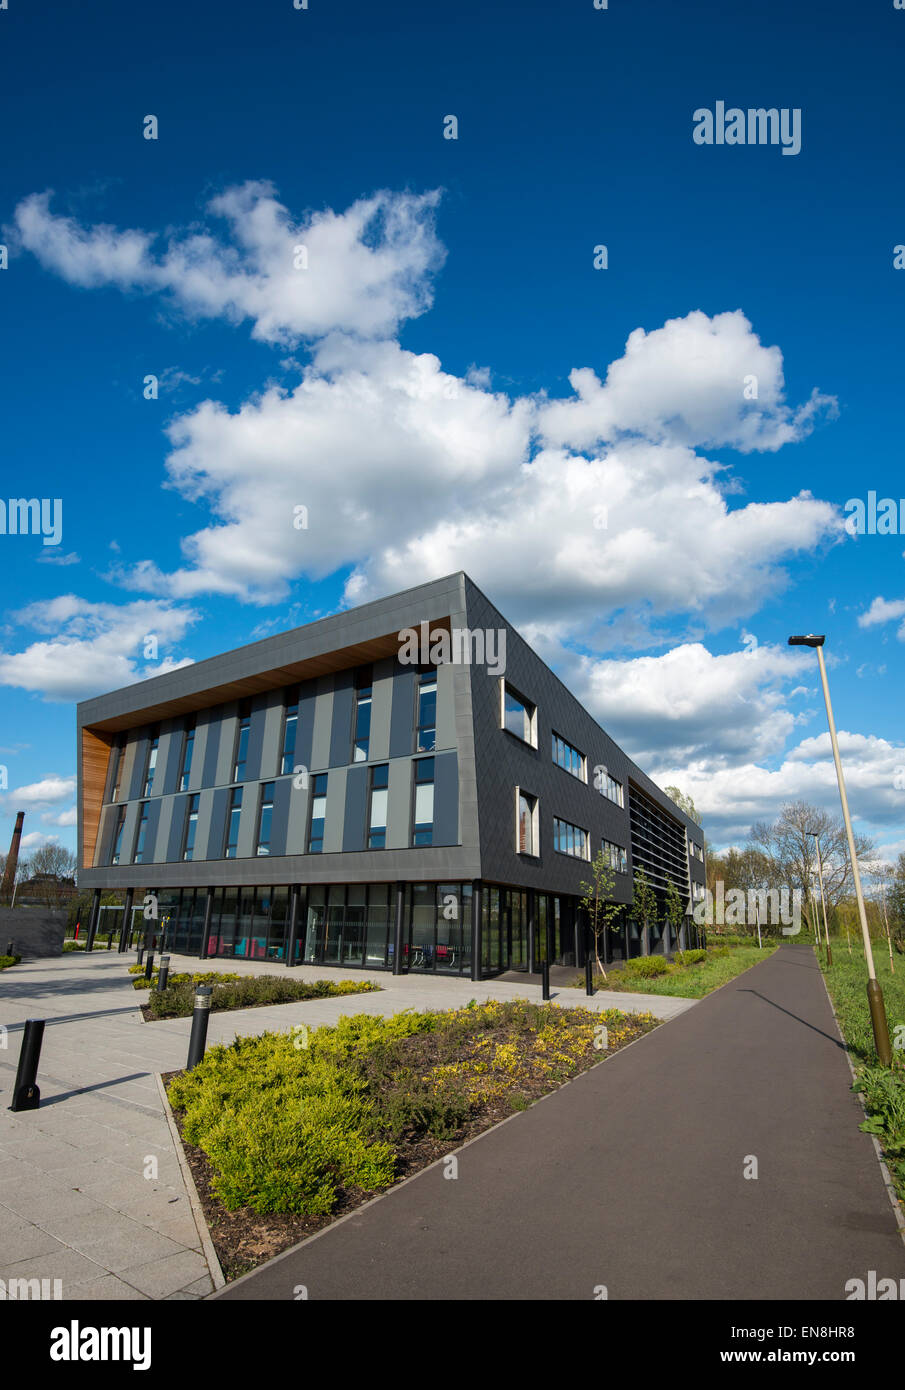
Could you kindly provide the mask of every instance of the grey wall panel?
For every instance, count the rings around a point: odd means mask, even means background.
[[[450,663],[438,667],[437,676],[436,745],[437,750],[456,748],[456,717],[454,680],[456,668]]]
[[[139,803],[134,801],[128,805],[121,845],[120,864],[131,864],[135,842],[135,835],[138,821]]]
[[[394,758],[403,757],[412,753],[414,745],[413,736],[415,687],[416,675],[414,667],[397,665],[394,673],[392,701],[389,757]]]
[[[317,681],[310,681],[303,684],[299,693],[299,699],[293,767],[302,766],[309,769],[313,766],[313,747],[315,716],[315,708],[317,697]]]
[[[309,767],[317,772],[329,767],[333,696],[333,676],[325,676],[318,679],[317,683],[313,725],[312,749]]]
[[[457,756],[453,751],[435,755],[434,764],[434,812],[433,845],[455,845],[459,843],[458,790],[458,777]]]
[[[230,793],[228,788],[219,788],[213,794],[211,808],[207,855],[207,860],[219,860],[223,858],[223,850],[225,839]]]
[[[151,853],[148,857],[153,862],[167,862],[169,857],[168,850],[168,844],[174,805],[174,797],[160,797],[155,804],[158,804],[160,808],[154,843],[151,847]]]
[[[387,821],[386,846],[387,850],[408,848],[411,843],[410,827],[411,805],[411,784],[412,780],[411,759],[407,758],[390,762],[388,776]]]
[[[342,847],[344,852],[362,850],[366,848],[366,834],[365,825],[367,805],[368,771],[366,765],[359,765],[347,768]]]
[[[389,758],[394,663],[394,659],[385,659],[375,663],[373,670],[370,751],[369,762],[381,761]]]
[[[120,808],[118,804],[113,804],[102,809],[99,825],[99,829],[95,849],[94,866],[109,865],[113,838]]]
[[[199,799],[193,859],[196,861],[206,859],[208,850],[213,805],[214,791],[205,790],[198,793]]]
[[[345,766],[350,763],[351,749],[353,709],[355,702],[352,671],[341,671],[336,674],[334,684],[329,764],[330,768]]]
[[[285,777],[275,781],[271,827],[271,857],[284,855],[286,853],[289,816],[292,795],[302,795],[293,791],[293,777]]]
[[[133,801],[142,795],[144,789],[143,784],[143,779],[150,741],[147,730],[142,730],[134,740],[134,759],[131,772],[131,777],[127,795],[122,798]]]
[[[299,855],[307,852],[307,845],[306,841],[310,792],[310,786],[296,787],[293,778],[288,778],[286,783],[290,788],[288,808],[285,853]]]
[[[276,777],[281,772],[281,760],[284,704],[282,691],[270,692],[267,700],[263,733],[263,745],[260,766],[260,776],[264,779]]]
[[[217,782],[217,767],[219,756],[219,749],[221,734],[221,724],[222,706],[209,711],[204,727],[204,753],[201,785],[212,788]]]
[[[119,744],[118,740],[124,736],[118,734],[114,737],[108,753],[107,768],[103,798],[104,805],[111,801],[114,788],[114,781],[116,765],[116,756]]]
[[[185,831],[186,811],[189,799],[188,794],[180,794],[171,799],[169,830],[164,857],[167,862],[178,862],[181,858],[183,838]],[[160,836],[161,840],[165,832],[163,824],[161,824]],[[196,822],[196,842],[198,828]]]
[[[124,751],[123,768],[120,784],[120,793],[119,802],[128,801],[134,772],[135,756],[137,749],[137,741],[130,733],[126,738],[126,743]]]
[[[197,717],[193,747],[192,761],[189,778],[188,791],[198,791],[205,785],[204,774],[209,727],[206,721],[206,715],[202,714]]]
[[[323,853],[339,852],[342,848],[343,826],[346,778],[348,769],[344,766],[330,771],[328,777],[323,849]]]
[[[264,744],[264,736],[267,713],[267,697],[258,697],[252,702],[246,760],[246,780],[253,781],[261,777],[261,767]]]
[[[161,845],[158,858],[157,847],[157,839],[162,801],[159,797],[147,801],[147,823],[145,839],[145,848],[142,863],[165,862],[163,848]]]
[[[181,734],[166,726],[166,731],[162,731],[159,740],[153,792],[157,796],[171,794],[176,791],[177,766],[180,756],[182,741]]]
[[[243,790],[243,799],[239,824],[236,858],[245,858],[255,855],[260,795],[260,784],[245,782]]]
[[[221,786],[233,782],[234,764],[238,726],[237,703],[233,702],[225,706],[222,713],[217,764],[215,776],[215,785]]]
[[[168,744],[166,760],[163,776],[162,791],[163,795],[173,795],[177,790],[181,775],[185,737],[185,728],[183,723],[172,730],[168,736]]]

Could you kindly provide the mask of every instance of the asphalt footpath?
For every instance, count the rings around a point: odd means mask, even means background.
[[[450,1179],[443,1161],[211,1297],[219,1300],[316,1299],[741,1299],[845,1300],[847,1280],[869,1277],[905,1279],[905,1249],[871,1138],[858,1130],[863,1114],[815,956],[810,947],[788,945],[697,1005],[540,1102],[456,1151],[458,1174]]]

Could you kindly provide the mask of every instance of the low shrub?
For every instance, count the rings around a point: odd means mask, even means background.
[[[674,953],[674,963],[683,966],[689,966],[698,964],[707,959],[707,951],[704,949],[691,949],[687,950],[679,950]]]
[[[731,951],[730,945],[708,945],[706,952],[707,958],[718,958],[730,956]]]
[[[199,972],[191,976],[186,974],[171,976],[165,991],[152,990],[148,1002],[152,1017],[156,1019],[190,1016],[193,1011],[194,986],[199,983],[211,984],[213,989],[210,1008],[214,1011],[231,1010],[320,998],[327,998],[375,991],[381,987],[369,981],[321,981],[305,982],[277,976],[246,976],[228,975],[218,976],[216,972]]]
[[[21,957],[17,955],[0,955],[0,970],[13,966],[21,961]]]
[[[85,943],[82,941],[70,940],[63,943],[63,952],[68,952],[83,951],[85,948]]]
[[[669,964],[663,956],[652,955],[628,959],[622,967],[623,974],[643,978],[652,978],[667,974],[670,968]]]

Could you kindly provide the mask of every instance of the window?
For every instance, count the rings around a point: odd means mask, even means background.
[[[602,850],[606,861],[610,868],[616,872],[627,873],[627,854],[625,848],[603,839],[602,844]]]
[[[371,773],[368,827],[368,849],[382,849],[386,847],[387,804],[388,796],[388,763],[372,768]]]
[[[231,791],[226,833],[226,840],[224,854],[224,858],[236,858],[242,801],[242,787],[235,787]]]
[[[281,774],[293,773],[294,768],[294,759],[296,735],[298,716],[298,693],[294,692],[285,708],[282,751]]]
[[[432,845],[434,806],[434,758],[424,758],[414,762],[414,808],[412,844],[417,847]]]
[[[118,811],[110,863],[113,865],[119,864],[121,855],[123,833],[127,807],[121,806]]]
[[[150,796],[152,790],[157,760],[159,737],[158,731],[153,731],[146,758],[143,796]]]
[[[501,677],[501,727],[532,746],[537,747],[536,726],[536,706],[529,703],[516,693],[505,680]]]
[[[186,730],[184,735],[180,781],[178,791],[188,791],[195,735],[195,727],[193,722]]]
[[[539,852],[538,817],[538,807],[537,798],[517,788],[517,852],[524,854],[537,856]]]
[[[705,885],[696,882],[692,884],[692,890],[694,901],[698,902],[704,899],[706,895]]]
[[[435,667],[422,673],[418,677],[417,698],[416,753],[433,751],[436,746],[437,677]]]
[[[554,818],[554,848],[559,852],[583,859],[589,860],[588,831],[557,818]]]
[[[146,845],[146,837],[148,817],[148,802],[142,802],[140,808],[139,819],[133,856],[133,863],[139,864],[143,862]]]
[[[606,768],[601,768],[595,778],[595,785],[600,793],[621,807],[624,805],[623,790],[622,784],[610,775]]]
[[[184,838],[183,861],[192,861],[197,826],[199,803],[199,794],[195,793],[189,797],[186,809],[186,821]]]
[[[553,731],[552,738],[552,755],[554,762],[580,780],[587,783],[587,768],[586,757]]]
[[[703,863],[703,852],[702,847],[695,842],[689,840],[689,851],[692,856],[697,858]]]
[[[356,673],[356,697],[352,762],[368,761],[369,745],[372,693],[370,668],[363,668]]]
[[[114,765],[113,781],[111,797],[112,802],[118,802],[124,759],[124,741],[122,737],[117,740],[113,751]]]
[[[274,782],[263,783],[261,788],[256,853],[260,855],[269,855],[270,849],[274,791]]]
[[[323,849],[323,843],[326,808],[327,780],[327,773],[314,775],[311,785],[312,793],[308,853],[321,853]]]
[[[247,755],[250,726],[250,702],[243,702],[239,710],[239,726],[237,734],[233,781],[237,782],[245,780]]]

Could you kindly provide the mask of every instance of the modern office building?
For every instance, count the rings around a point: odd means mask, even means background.
[[[614,872],[616,902],[631,903],[633,876],[640,866],[658,896],[660,921],[644,933],[624,910],[618,931],[607,931],[607,959],[676,946],[662,913],[670,879],[686,905],[704,894],[703,832],[622,751],[468,578],[460,572],[88,701],[78,705],[79,884],[94,890],[93,931],[102,890],[122,893],[124,925],[146,894],[153,894],[169,948],[200,955],[471,975],[475,979],[510,970],[533,970],[541,960],[576,966],[585,960],[586,934],[580,904],[595,855],[603,850]]]

